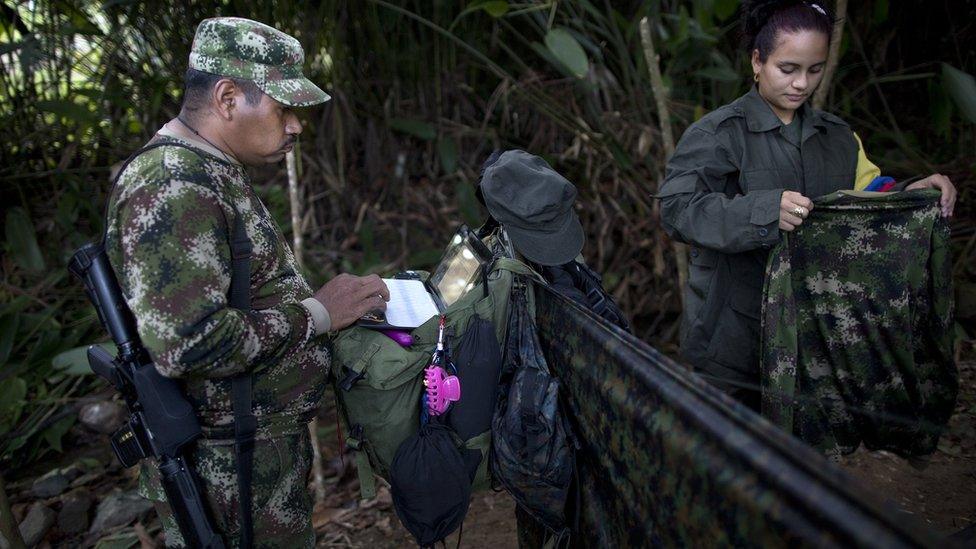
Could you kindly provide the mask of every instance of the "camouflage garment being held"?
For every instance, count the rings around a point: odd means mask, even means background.
[[[890,450],[907,456],[931,453],[954,407],[958,382],[953,356],[952,303],[948,224],[939,214],[939,192],[928,190],[884,194],[841,191],[818,198],[808,220],[793,233],[785,234],[770,256],[764,290],[762,342],[762,412],[773,422],[831,457],[851,452],[863,441],[868,448]]]

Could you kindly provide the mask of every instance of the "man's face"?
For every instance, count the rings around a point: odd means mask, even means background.
[[[291,109],[262,92],[260,101],[257,105],[248,104],[243,93],[238,90],[235,100],[231,131],[224,138],[239,161],[249,165],[260,165],[282,161],[287,152],[291,150],[303,128],[296,115]]]

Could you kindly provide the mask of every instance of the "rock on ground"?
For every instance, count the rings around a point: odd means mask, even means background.
[[[153,508],[152,503],[140,496],[136,490],[125,492],[114,492],[101,501],[97,508],[95,517],[89,529],[89,533],[96,534],[120,526],[128,524]]]
[[[110,401],[101,401],[88,404],[81,408],[79,415],[80,422],[87,428],[99,433],[110,434],[116,431],[124,422],[126,418],[126,412],[120,404]]]
[[[21,523],[19,527],[21,535],[26,545],[30,547],[37,545],[55,522],[56,513],[42,503],[37,503],[31,507],[26,517]]]
[[[34,481],[31,487],[31,493],[34,497],[42,499],[58,496],[67,489],[70,483],[70,479],[59,469],[54,469]]]
[[[62,503],[62,507],[57,517],[58,530],[63,534],[68,535],[73,535],[83,533],[88,529],[89,523],[89,513],[92,503],[92,499],[87,490],[81,489],[77,489],[63,496]]]

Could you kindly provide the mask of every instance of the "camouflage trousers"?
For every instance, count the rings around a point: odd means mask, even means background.
[[[307,430],[301,429],[300,433],[256,440],[252,484],[252,505],[255,548],[314,548],[315,538],[311,523],[312,505],[307,483],[311,462],[311,447]],[[203,439],[192,454],[193,466],[202,482],[209,509],[216,528],[229,547],[237,547],[240,523],[237,480],[233,445],[233,441]],[[154,503],[164,530],[167,547],[181,548],[186,546],[164,494],[155,465],[144,461],[139,491]]]

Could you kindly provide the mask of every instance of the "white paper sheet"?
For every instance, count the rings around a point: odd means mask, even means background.
[[[387,323],[392,326],[407,328],[416,328],[439,313],[435,303],[421,281],[417,280],[382,279],[389,289],[391,298],[387,304],[386,315]]]

